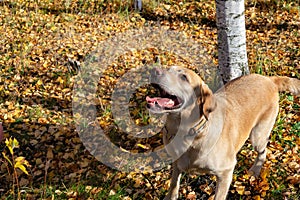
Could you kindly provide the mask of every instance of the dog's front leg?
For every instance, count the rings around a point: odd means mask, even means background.
[[[180,171],[177,166],[176,162],[172,164],[172,173],[170,187],[167,196],[163,199],[166,200],[176,200],[178,197],[178,193],[180,185],[181,172]]]
[[[217,174],[217,184],[216,193],[214,199],[215,200],[225,200],[231,183],[232,182],[233,170],[235,168],[228,170],[224,171],[219,174]]]

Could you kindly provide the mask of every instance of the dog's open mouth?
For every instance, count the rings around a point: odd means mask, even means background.
[[[183,100],[179,97],[174,94],[169,93],[158,85],[155,85],[156,89],[158,87],[160,91],[160,96],[158,97],[151,97],[147,96],[146,99],[148,105],[146,106],[150,109],[154,111],[164,111],[177,109],[181,107],[183,103]]]

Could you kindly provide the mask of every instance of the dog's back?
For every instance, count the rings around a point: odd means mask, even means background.
[[[225,138],[231,137],[234,142],[235,152],[238,152],[241,147],[248,137],[250,132],[257,132],[257,134],[269,134],[274,123],[278,112],[279,106],[278,104],[279,98],[278,92],[287,91],[297,95],[300,93],[300,80],[293,78],[272,76],[274,77],[268,77],[256,74],[252,74],[240,77],[226,84],[224,88],[221,89],[215,94],[217,98],[225,99],[224,107],[226,111],[219,111],[218,107],[215,111],[226,113],[226,126],[230,127],[231,131],[227,131],[223,132]],[[266,128],[259,133],[256,127],[263,122],[266,122],[266,124],[270,124],[270,127]],[[231,133],[235,130],[237,133],[233,134]],[[233,127],[235,127],[233,131]]]
[[[295,78],[291,78],[284,76],[273,76],[269,77],[256,74],[252,74],[240,77],[226,84],[225,87],[220,89],[217,93],[223,92],[227,95],[232,96],[236,96],[232,99],[240,99],[249,103],[248,98],[254,97],[257,98],[261,97],[265,98],[270,99],[268,95],[271,93],[286,92],[290,92],[294,95],[300,95],[300,80]]]

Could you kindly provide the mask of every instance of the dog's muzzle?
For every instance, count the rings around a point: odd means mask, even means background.
[[[155,97],[151,97],[147,96],[146,98],[147,104],[148,109],[155,112],[165,112],[177,109],[181,107],[183,103],[183,100],[179,97],[165,84],[163,84],[162,80],[165,76],[165,72],[163,69],[155,68],[151,71],[151,82],[153,86],[153,87],[159,90],[159,96]]]

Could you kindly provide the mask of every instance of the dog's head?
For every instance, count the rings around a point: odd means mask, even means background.
[[[209,88],[203,81],[194,71],[178,66],[174,66],[167,70],[159,68],[154,68],[151,73],[151,82],[154,86],[160,90],[160,96],[151,98],[150,96],[146,98],[148,104],[147,106],[150,111],[156,113],[168,113],[181,112],[189,107],[194,105],[198,105],[200,109],[200,114],[205,116],[208,119],[209,114],[215,109],[216,103],[212,92]]]

